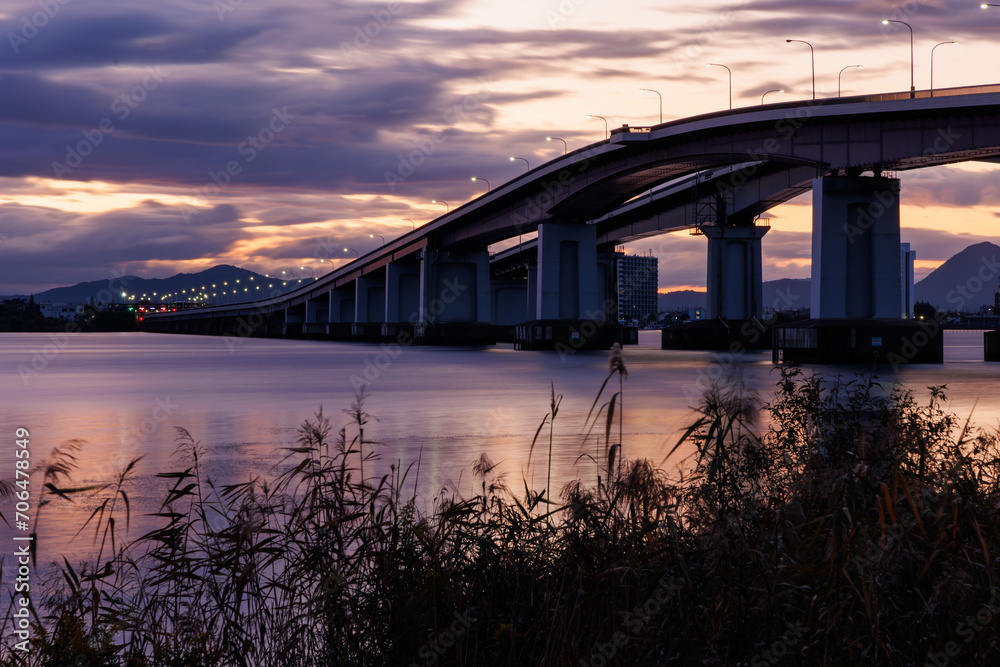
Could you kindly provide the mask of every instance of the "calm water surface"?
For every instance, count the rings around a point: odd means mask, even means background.
[[[471,465],[484,451],[496,462],[514,488],[521,488],[522,475],[538,490],[544,486],[547,440],[536,448],[530,470],[526,466],[531,439],[548,410],[551,385],[564,399],[554,427],[553,487],[579,477],[593,479],[596,467],[580,454],[595,452],[594,438],[584,445],[585,418],[607,374],[607,352],[552,353],[516,351],[507,347],[478,349],[421,347],[387,350],[379,345],[251,339],[230,348],[223,338],[132,333],[124,334],[75,334],[58,347],[48,334],[0,334],[0,363],[4,371],[0,405],[0,469],[4,478],[14,477],[14,429],[22,426],[31,432],[31,459],[38,463],[54,445],[75,437],[85,441],[74,483],[102,483],[134,457],[144,456],[132,493],[134,519],[140,513],[157,511],[162,492],[153,473],[183,468],[175,455],[177,427],[185,428],[208,449],[207,474],[224,484],[268,473],[295,439],[298,425],[322,406],[336,429],[350,420],[341,410],[350,406],[356,386],[365,382],[370,395],[365,409],[377,417],[365,429],[382,458],[375,471],[383,475],[393,461],[420,462],[419,479],[414,468],[409,478],[420,496],[428,499],[445,487],[472,494]],[[639,346],[624,350],[630,376],[624,383],[624,454],[660,462],[694,416],[690,408],[709,378],[730,372],[733,359],[713,353],[659,350],[659,332],[642,332]],[[982,363],[982,331],[948,331],[944,365],[908,366],[895,375],[883,370],[881,377],[902,379],[923,399],[925,386],[947,384],[952,409],[984,426],[1000,424],[1000,364]],[[94,499],[82,498],[72,505],[54,503],[40,527],[40,556],[46,561],[64,550],[85,554],[90,541],[69,541]],[[776,377],[767,351],[740,355],[753,384],[768,397]],[[818,368],[823,371],[851,375],[860,368]],[[604,392],[603,403],[617,390],[617,380]],[[19,368],[33,368],[39,371],[22,379]],[[35,477],[33,503],[37,501],[40,480]]]

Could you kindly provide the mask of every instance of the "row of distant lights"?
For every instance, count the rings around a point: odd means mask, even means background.
[[[198,293],[195,289],[189,290],[183,290],[179,293],[168,293],[160,295],[156,292],[152,292],[151,296],[163,299],[175,298],[183,296],[194,301],[207,301],[209,297],[224,296],[230,294],[229,290],[221,290],[210,294],[206,291],[208,286],[201,286],[202,293]],[[138,295],[121,292],[121,298],[135,300]],[[239,294],[239,290],[234,288],[231,293],[233,295]],[[249,287],[243,287],[243,293],[249,293]],[[228,280],[222,283],[224,288],[229,286]],[[261,290],[261,285],[254,285],[255,290]],[[269,283],[267,287],[273,289],[275,283]],[[282,286],[287,286],[288,281],[282,280]],[[148,298],[147,294],[142,294],[140,298],[144,299]],[[211,284],[212,289],[217,289],[217,284]],[[302,279],[295,279],[298,283],[302,283]],[[234,283],[240,283],[240,279],[236,279]],[[248,280],[253,281],[254,277],[251,276]],[[271,278],[271,276],[265,274],[265,277]],[[303,267],[300,269],[307,269],[310,267]],[[285,274],[286,270],[281,272]]]

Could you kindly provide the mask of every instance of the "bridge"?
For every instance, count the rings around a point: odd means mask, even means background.
[[[568,153],[538,167],[290,293],[258,301],[147,316],[145,327],[160,332],[277,336],[440,343],[489,343],[512,327],[519,347],[548,347],[561,343],[581,347],[604,347],[622,334],[617,329],[614,247],[619,244],[682,229],[698,228],[708,238],[709,315],[721,321],[752,321],[761,315],[761,242],[768,228],[754,222],[766,210],[806,192],[813,192],[812,317],[828,319],[899,319],[899,183],[891,172],[1000,157],[1000,85],[776,103],[716,112],[652,126],[616,128],[609,138]],[[531,249],[517,247],[491,256],[488,248],[538,232]]]

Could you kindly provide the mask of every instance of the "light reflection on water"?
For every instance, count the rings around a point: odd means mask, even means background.
[[[39,462],[53,445],[74,437],[86,440],[74,482],[82,484],[106,481],[132,458],[143,455],[142,476],[132,488],[133,516],[157,510],[163,491],[151,474],[184,467],[174,455],[177,425],[186,428],[210,450],[206,471],[219,484],[240,481],[269,470],[281,457],[281,448],[293,444],[299,424],[321,406],[337,429],[350,420],[341,410],[350,406],[356,382],[368,373],[370,398],[365,408],[376,417],[365,429],[382,459],[369,474],[383,475],[397,459],[405,466],[420,459],[419,480],[413,467],[407,484],[426,500],[445,487],[472,494],[471,464],[484,451],[497,463],[511,488],[522,490],[522,475],[539,491],[545,483],[549,428],[545,428],[532,455],[532,470],[525,470],[531,439],[549,408],[550,381],[564,398],[554,429],[552,472],[554,489],[575,478],[594,481],[596,466],[581,454],[604,450],[593,438],[583,447],[584,420],[607,373],[607,352],[552,353],[515,351],[507,347],[479,349],[419,347],[402,349],[393,357],[378,345],[247,339],[230,351],[223,338],[134,334],[78,334],[25,385],[19,378],[18,366],[30,367],[34,353],[52,342],[47,334],[3,334],[0,338],[0,363],[5,370],[0,417],[8,443],[0,446],[0,469],[13,476],[13,430],[21,425],[31,431],[32,461]],[[708,377],[727,372],[731,360],[715,353],[659,350],[659,332],[642,332],[639,346],[624,350],[630,376],[624,382],[624,454],[651,458],[658,465],[694,416],[690,408]],[[1000,393],[995,390],[1000,365],[982,363],[982,332],[946,331],[946,364],[905,367],[897,375],[924,400],[926,386],[947,384],[952,409],[984,426],[1000,423]],[[46,509],[39,553],[43,561],[57,557],[95,500],[79,499],[76,512],[64,501]],[[767,351],[740,354],[753,384],[768,396],[777,377]],[[79,556],[87,552],[89,543],[79,537],[70,549]],[[848,376],[868,368],[819,368]],[[602,404],[619,388],[614,379],[604,391]],[[141,521],[133,524],[132,537],[152,524]],[[33,501],[37,501],[40,480],[35,477]]]

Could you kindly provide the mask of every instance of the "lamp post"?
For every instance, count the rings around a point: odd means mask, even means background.
[[[526,168],[530,170],[530,165],[526,158],[521,157],[511,156],[510,155],[509,160],[509,161],[514,162],[514,161],[519,160],[524,161],[526,165]]]
[[[772,89],[774,90],[769,90],[762,94],[761,99],[761,103],[763,106],[764,102],[764,98],[765,98],[767,94],[774,93],[780,93],[778,94],[784,93],[784,89]]]
[[[410,221],[412,226],[412,229],[415,230],[415,222],[411,219],[409,219],[399,218],[399,221]]]
[[[372,238],[376,237],[380,238],[381,245],[385,245],[385,241],[383,236],[378,234],[370,234],[369,237]]]
[[[607,119],[605,117],[597,115],[592,115],[587,115],[588,118],[599,118],[603,120],[605,125],[606,133],[606,139],[609,138],[609,128]]]
[[[639,88],[640,92],[652,92],[658,95],[659,101],[659,123],[661,124],[663,123],[662,112],[662,106],[663,106],[661,93],[655,90],[651,89],[643,88]]]
[[[910,35],[910,60],[911,78],[910,97],[915,98],[914,69],[913,31],[911,26],[906,22],[897,20],[883,19],[881,24],[886,25],[892,23],[899,23],[904,25],[909,29]]]
[[[841,95],[841,80],[842,74],[846,69],[857,68],[863,68],[863,65],[852,65],[842,68],[838,74],[838,97],[842,96]]]
[[[722,64],[714,63],[707,63],[706,66],[709,67],[721,67],[727,70],[728,74],[729,82],[729,108],[732,109],[732,73],[731,69],[727,66]]]
[[[989,7],[1000,7],[1000,4],[981,3],[980,7],[985,10]]]
[[[356,250],[344,247],[346,248],[342,249],[346,252],[355,252],[356,256],[356,259],[359,259],[360,255],[360,253]]]
[[[475,182],[479,181],[483,181],[486,185],[487,189],[487,193],[490,192],[491,188],[490,184],[488,180],[484,178],[473,176],[472,175],[471,180],[471,181]]]
[[[803,43],[809,46],[811,53],[812,84],[812,99],[816,100],[815,71],[815,59],[813,46],[809,41],[794,39],[786,39],[786,43],[792,43],[794,42]]]
[[[564,148],[564,154],[568,153],[568,148],[567,143],[563,138],[549,136],[545,138],[548,143],[554,140],[562,141]]]
[[[300,270],[309,270],[312,278],[315,280],[315,275],[314,270],[310,267],[304,266],[300,266]]]
[[[956,45],[959,43],[956,41],[945,41],[937,44],[931,49],[930,64],[930,96],[933,97],[934,85],[933,81],[934,73],[934,52],[939,46],[947,44]]]
[[[432,200],[432,203],[444,205],[446,209],[446,213],[450,212],[450,208],[447,202],[440,200]]]

